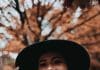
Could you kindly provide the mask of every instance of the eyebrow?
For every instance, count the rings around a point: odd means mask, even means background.
[[[53,60],[57,58],[65,59],[61,56],[56,56],[51,59]]]
[[[46,59],[41,60],[38,62],[42,63],[40,62],[46,62]]]
[[[57,58],[62,58],[62,59],[64,58],[60,56],[56,56],[51,59],[52,60],[53,60]],[[46,62],[46,59],[43,59],[38,62]]]

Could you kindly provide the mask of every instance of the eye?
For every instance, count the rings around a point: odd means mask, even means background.
[[[55,59],[54,62],[54,64],[59,64],[64,63],[64,61],[60,59]]]
[[[40,63],[39,66],[42,67],[46,67],[48,65],[45,63]]]

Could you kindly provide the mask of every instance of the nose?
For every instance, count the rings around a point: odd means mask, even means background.
[[[52,65],[48,65],[47,70],[54,70],[54,66]]]

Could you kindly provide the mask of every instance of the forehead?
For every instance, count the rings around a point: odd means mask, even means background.
[[[46,52],[48,53],[43,53],[40,57],[40,59],[48,58],[59,57],[63,57],[60,53],[54,52]]]

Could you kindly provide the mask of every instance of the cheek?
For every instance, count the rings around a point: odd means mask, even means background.
[[[68,70],[68,67],[64,65],[52,65],[51,68],[53,70]],[[49,68],[50,67],[46,66],[48,67],[39,67],[39,70],[51,70],[47,68]]]
[[[48,66],[39,66],[39,69],[37,70],[47,70]]]
[[[13,68],[12,67],[8,67],[6,66],[2,69],[5,70],[13,70]]]
[[[56,65],[58,66],[53,66],[58,70],[68,70],[68,67],[64,65]]]

